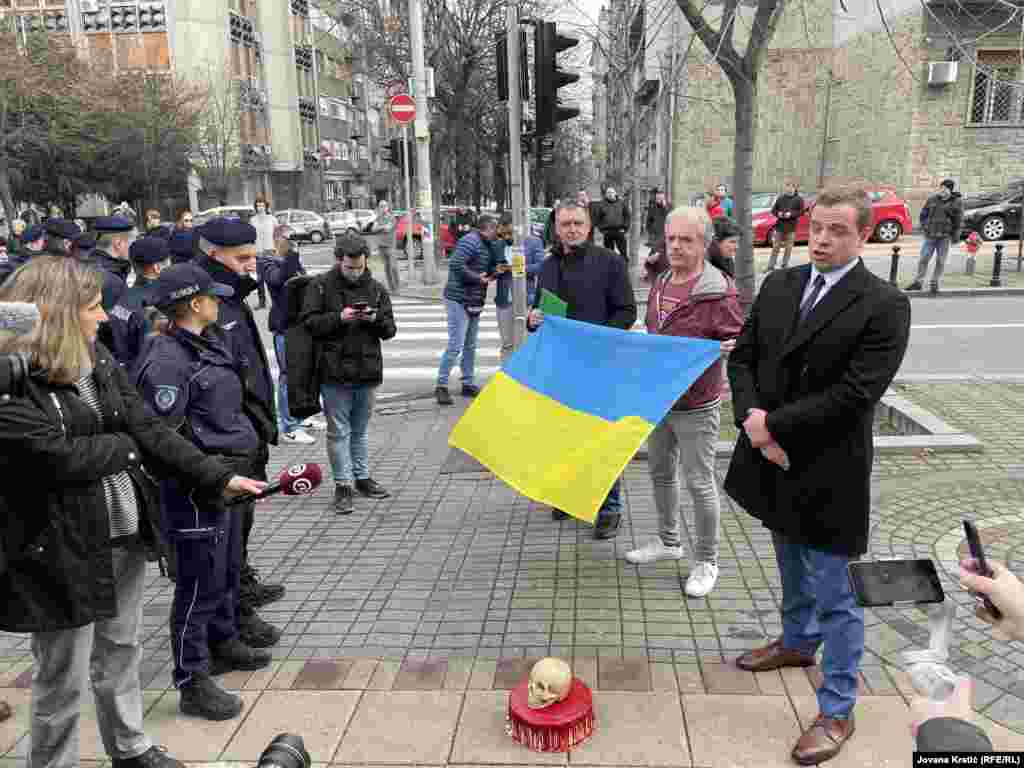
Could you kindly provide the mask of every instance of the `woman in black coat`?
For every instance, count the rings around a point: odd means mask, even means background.
[[[32,633],[34,664],[29,766],[78,766],[78,733],[81,700],[91,678],[101,736],[115,768],[174,768],[181,766],[142,733],[142,696],[139,678],[141,616],[146,560],[155,557],[157,509],[148,472],[191,484],[198,494],[230,496],[258,492],[266,484],[234,475],[218,461],[205,455],[146,410],[139,396],[110,352],[95,341],[98,325],[107,318],[101,306],[103,274],[66,256],[40,256],[17,270],[0,290],[0,300],[35,303],[41,321],[27,334],[0,333],[0,354],[20,353],[28,359],[29,373],[24,396],[0,398],[0,523],[0,630]]]

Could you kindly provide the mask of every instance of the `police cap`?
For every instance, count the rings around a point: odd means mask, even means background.
[[[46,233],[44,226],[40,224],[36,224],[29,227],[23,232],[20,239],[22,243],[27,243],[34,242],[44,237]]]
[[[239,219],[220,217],[211,220],[199,228],[200,236],[213,245],[223,247],[232,247],[256,243],[257,238],[257,231],[253,226]]]
[[[168,242],[169,250],[174,256],[191,258],[193,252],[194,236],[192,230],[178,230],[173,233]]]
[[[46,220],[45,225],[45,229],[46,233],[53,237],[73,240],[78,238],[81,234],[80,228],[72,221],[60,218],[51,217]]]
[[[130,247],[129,256],[131,261],[136,264],[147,265],[159,263],[169,259],[170,255],[167,240],[157,236],[147,236],[136,240]]]
[[[121,233],[130,232],[135,229],[135,225],[130,219],[120,216],[105,216],[96,218],[93,226],[94,230],[99,233]]]
[[[214,281],[207,271],[192,263],[184,263],[167,267],[150,287],[151,304],[159,308],[164,308],[200,295],[223,297],[233,296],[234,292],[231,287]]]

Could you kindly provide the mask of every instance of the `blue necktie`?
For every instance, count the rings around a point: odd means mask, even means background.
[[[812,311],[821,292],[825,286],[826,282],[824,276],[819,274],[815,279],[812,291],[800,308],[799,324],[802,325]]]

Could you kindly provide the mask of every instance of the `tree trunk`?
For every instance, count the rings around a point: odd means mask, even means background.
[[[6,219],[9,223],[14,220],[17,216],[10,183],[9,170],[6,163],[0,164],[0,203],[3,207]]]
[[[741,230],[741,236],[736,262],[736,281],[741,303],[745,313],[749,313],[755,295],[756,277],[754,257],[751,203],[753,168],[753,158],[757,121],[757,76],[755,72],[748,81],[735,77],[731,77],[734,95],[735,111],[734,174],[734,217]]]

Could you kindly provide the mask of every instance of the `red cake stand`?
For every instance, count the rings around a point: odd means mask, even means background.
[[[506,731],[515,741],[535,751],[542,752],[567,752],[583,742],[593,733],[596,726],[591,691],[587,685],[575,677],[569,694],[565,699],[546,708],[532,709],[528,706],[528,679],[519,684],[509,695]]]

